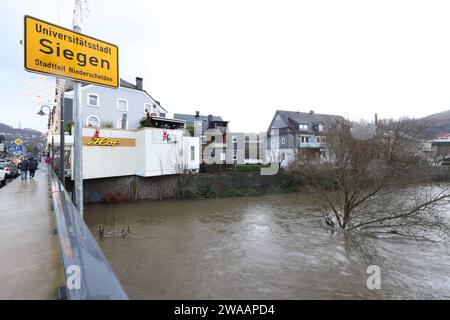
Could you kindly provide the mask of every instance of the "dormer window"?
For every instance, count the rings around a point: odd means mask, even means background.
[[[323,124],[319,124],[318,126],[318,130],[319,132],[323,132]]]
[[[299,130],[302,131],[308,131],[308,124],[299,124]]]
[[[90,106],[99,106],[99,96],[96,94],[88,94],[87,101],[87,105]]]

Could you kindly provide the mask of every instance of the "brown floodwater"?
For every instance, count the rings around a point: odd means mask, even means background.
[[[143,201],[138,203],[113,205],[86,205],[85,219],[94,234],[98,234],[97,225],[104,225],[109,237],[98,239],[100,245],[130,297],[134,299],[364,299],[403,299],[450,298],[450,248],[448,244],[422,243],[404,240],[355,240],[338,233],[333,234],[321,224],[320,220],[307,214],[314,205],[314,200],[298,193],[252,197],[199,200],[165,201]],[[366,272],[368,265],[378,265],[381,269],[381,289],[368,290],[366,281],[369,276]],[[118,235],[129,226],[132,233],[123,237]],[[116,231],[113,237],[113,224]]]

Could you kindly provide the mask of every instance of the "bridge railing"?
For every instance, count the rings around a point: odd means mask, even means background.
[[[112,299],[116,300],[129,299],[120,282],[116,276],[94,237],[85,223],[53,170],[49,167],[50,184],[57,229],[60,245],[60,249],[66,284],[66,293],[67,299],[75,300],[90,299]]]

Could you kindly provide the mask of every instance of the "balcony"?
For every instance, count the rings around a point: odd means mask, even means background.
[[[300,148],[321,148],[323,147],[323,143],[319,142],[300,142]]]

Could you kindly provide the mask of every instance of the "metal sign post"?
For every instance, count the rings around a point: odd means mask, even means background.
[[[61,90],[60,99],[59,104],[60,102],[60,179],[63,186],[65,187],[65,136],[64,105],[65,82],[62,80],[58,79],[58,89]],[[63,81],[64,84],[61,88],[61,81]]]
[[[119,87],[119,67],[118,60],[119,54],[117,46],[80,33],[83,11],[83,1],[76,0],[75,5],[72,30],[29,16],[24,16],[24,67],[28,71],[74,80],[74,101],[73,105],[74,123],[74,141],[73,174],[75,185],[75,204],[81,215],[83,215],[83,183],[82,142],[82,115],[81,92],[81,81],[94,84],[115,88]],[[61,115],[60,131],[62,135],[61,146],[64,141],[63,115]],[[61,161],[63,161],[63,150],[61,150]],[[54,150],[52,145],[52,159],[54,156]]]
[[[75,200],[75,205],[83,218],[83,170],[82,147],[82,118],[81,116],[82,112],[81,105],[82,101],[81,92],[81,81],[74,81],[74,101],[73,105],[74,117],[74,162],[73,164],[74,168]],[[73,27],[74,31],[79,32],[82,30],[79,26],[74,25]]]

